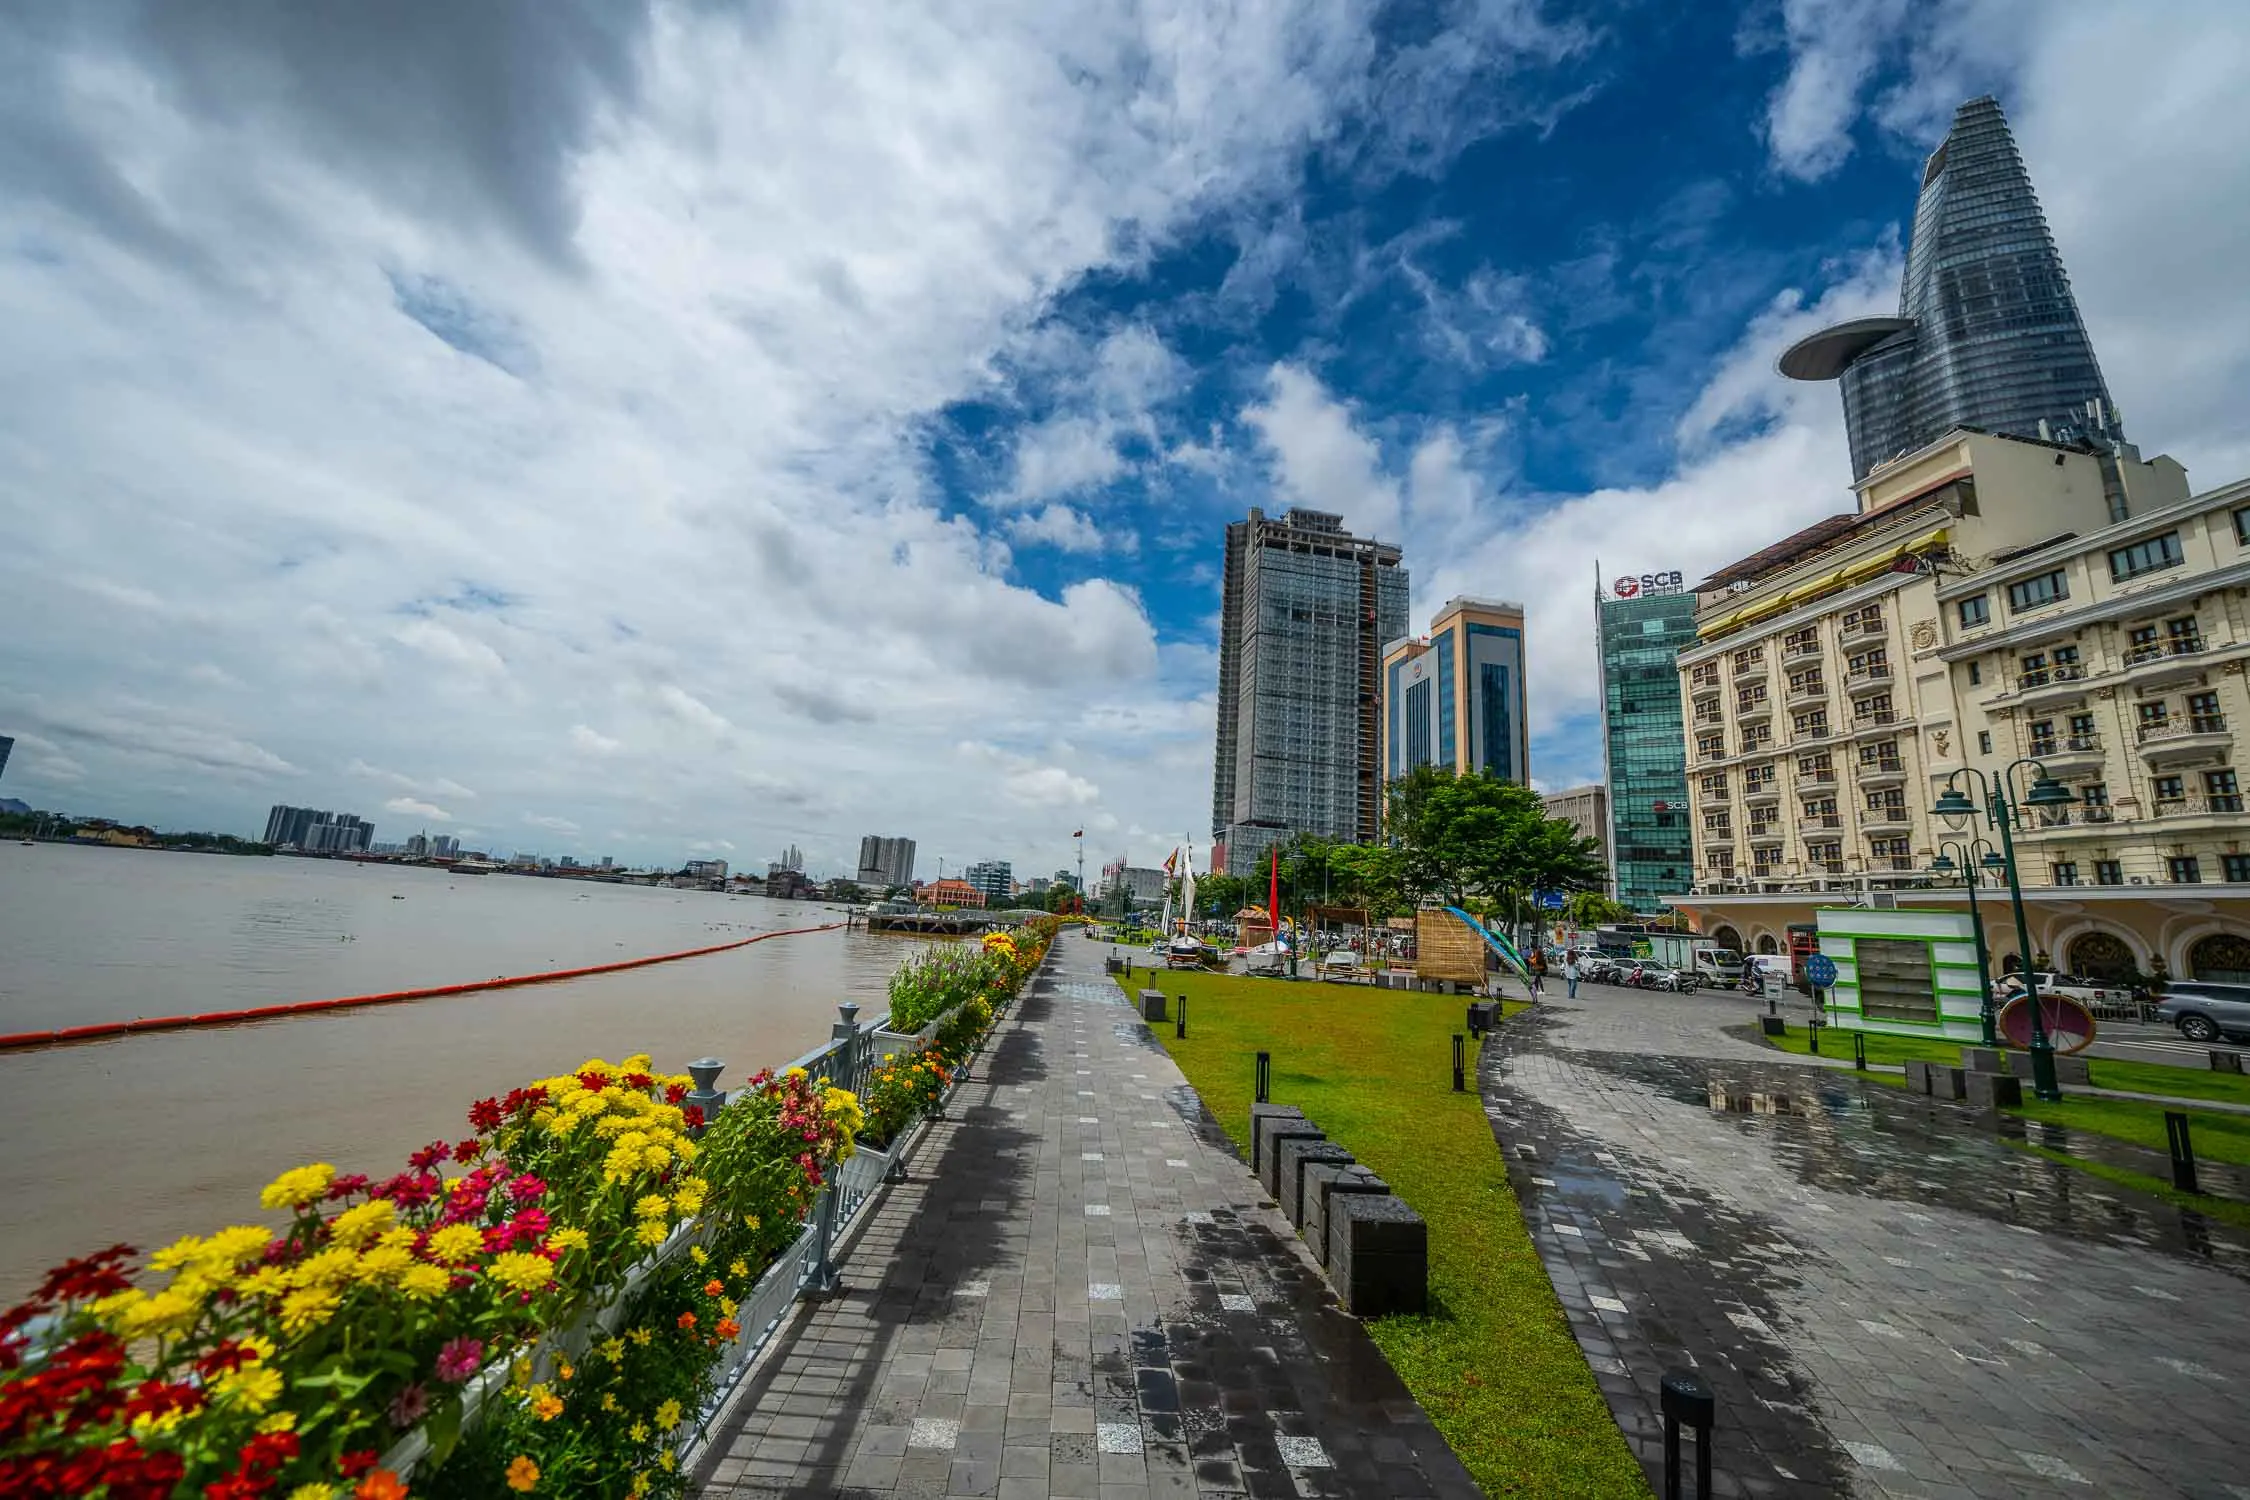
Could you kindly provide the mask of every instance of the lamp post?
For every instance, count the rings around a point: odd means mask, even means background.
[[[2027,765],[2036,773],[2029,790],[2016,798],[2019,806],[2049,808],[2069,806],[2076,800],[2072,793],[2049,775],[2037,760],[2024,756],[1993,775],[1967,766],[1948,777],[1946,789],[1933,806],[1933,813],[1953,821],[1981,811],[1956,785],[1966,775],[1984,795],[1986,825],[1999,831],[2004,873],[2008,883],[2031,1019],[2031,1053],[2035,1096],[2042,1101],[2058,1101],[2062,1097],[2056,1078],[2053,1044],[2045,1026],[2033,963],[2034,948],[2029,939],[2012,832],[2017,811],[2010,798],[2014,773]]]
[[[1990,1049],[1998,1044],[1986,937],[1976,893],[1984,871],[2004,871],[2004,861],[1988,842],[1980,838],[1957,841],[1939,840],[1939,852],[1931,867],[1932,873],[1942,876],[1951,875],[1957,866],[1946,850],[1958,850],[1961,858],[1960,866],[1971,916],[1980,985],[1980,1018],[1983,1045]]]

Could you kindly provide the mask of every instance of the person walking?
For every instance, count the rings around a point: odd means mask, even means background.
[[[1575,999],[1579,980],[1581,976],[1579,964],[1575,954],[1566,955],[1562,968],[1562,974],[1566,983],[1566,998]]]
[[[1540,950],[1533,948],[1526,965],[1528,980],[1528,992],[1534,1000],[1541,998],[1543,991],[1543,978],[1546,966],[1543,955]]]

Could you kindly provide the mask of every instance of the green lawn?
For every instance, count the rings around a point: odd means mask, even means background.
[[[2250,1228],[2250,1205],[2229,1200],[2188,1194],[2175,1189],[2168,1180],[2101,1163],[2091,1162],[2046,1147],[2005,1139],[2002,1144],[2087,1173],[2101,1179],[2160,1198],[2179,1207],[2195,1210],[2213,1219]]]
[[[1451,1036],[1464,1027],[1464,999],[1349,986],[1175,972],[1164,977],[1167,993],[1189,995],[1189,1038],[1178,1041],[1168,1025],[1153,1028],[1224,1128],[1244,1147],[1257,1050],[1272,1053],[1272,1098],[1299,1107],[1330,1136],[1383,1177],[1429,1224],[1432,1315],[1374,1320],[1369,1333],[1486,1493],[1495,1496],[1645,1496],[1650,1492],[1574,1340],[1526,1229],[1471,1077],[1466,1093],[1451,1092]]]
[[[2090,1097],[2065,1087],[2064,1101],[2044,1104],[2027,1097],[2024,1105],[2017,1112],[2029,1118],[2107,1136],[2162,1152],[2168,1150],[2163,1105]],[[2170,1065],[2091,1058],[2089,1069],[2092,1086],[2189,1098],[2250,1103],[2250,1078]],[[2250,1167],[2250,1117],[2189,1110],[2192,1139],[2197,1157]],[[1869,1033],[1866,1037],[1868,1062],[1894,1064],[1916,1059],[1960,1066],[1961,1044]],[[1800,1056],[1809,1052],[1807,1029],[1794,1026],[1780,1038],[1763,1037],[1765,1044]],[[1822,1028],[1822,1055],[1851,1057],[1852,1035],[1846,1030]],[[1863,1076],[1903,1087],[1903,1075],[1871,1072]]]

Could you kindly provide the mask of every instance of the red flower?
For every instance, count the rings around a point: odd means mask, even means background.
[[[118,1243],[89,1257],[69,1260],[49,1271],[31,1300],[45,1302],[56,1301],[91,1300],[129,1289],[130,1283],[116,1266],[136,1253],[133,1246]]]
[[[417,1173],[428,1173],[445,1160],[449,1153],[450,1147],[444,1141],[436,1141],[413,1153],[409,1159],[411,1168]]]
[[[358,1479],[372,1471],[380,1458],[377,1450],[370,1449],[344,1453],[339,1458],[339,1471],[345,1479]]]
[[[331,1201],[337,1201],[368,1189],[370,1179],[365,1174],[347,1174],[333,1180],[326,1194],[326,1198]]]
[[[232,1340],[225,1340],[217,1347],[201,1356],[196,1363],[197,1372],[207,1379],[235,1370],[255,1357],[251,1351]]]
[[[476,1101],[470,1108],[467,1118],[472,1127],[481,1132],[488,1132],[498,1128],[504,1118],[501,1104],[496,1098],[487,1098]]]
[[[688,1091],[686,1086],[676,1083],[667,1085],[665,1092],[665,1102],[674,1105],[679,1104]]]
[[[580,1086],[590,1092],[598,1092],[607,1086],[610,1080],[605,1074],[592,1070],[577,1075]]]
[[[458,1142],[452,1149],[452,1158],[454,1162],[464,1164],[477,1158],[482,1149],[482,1143],[473,1137]]]
[[[637,1090],[647,1090],[653,1082],[652,1076],[644,1072],[634,1072],[624,1075],[622,1082],[629,1088]]]
[[[691,1105],[684,1109],[683,1116],[686,1126],[691,1129],[701,1127],[704,1123],[704,1112],[701,1106]]]

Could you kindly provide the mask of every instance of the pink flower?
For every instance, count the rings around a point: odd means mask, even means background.
[[[419,1383],[411,1383],[402,1389],[389,1406],[388,1414],[394,1427],[400,1429],[412,1427],[428,1413],[430,1405],[426,1389]]]
[[[484,1349],[482,1341],[468,1337],[459,1337],[445,1344],[436,1358],[435,1373],[439,1379],[452,1384],[463,1384],[474,1375],[481,1365]]]
[[[509,1185],[509,1194],[519,1203],[533,1203],[547,1192],[547,1185],[535,1175],[527,1173],[517,1176]]]

